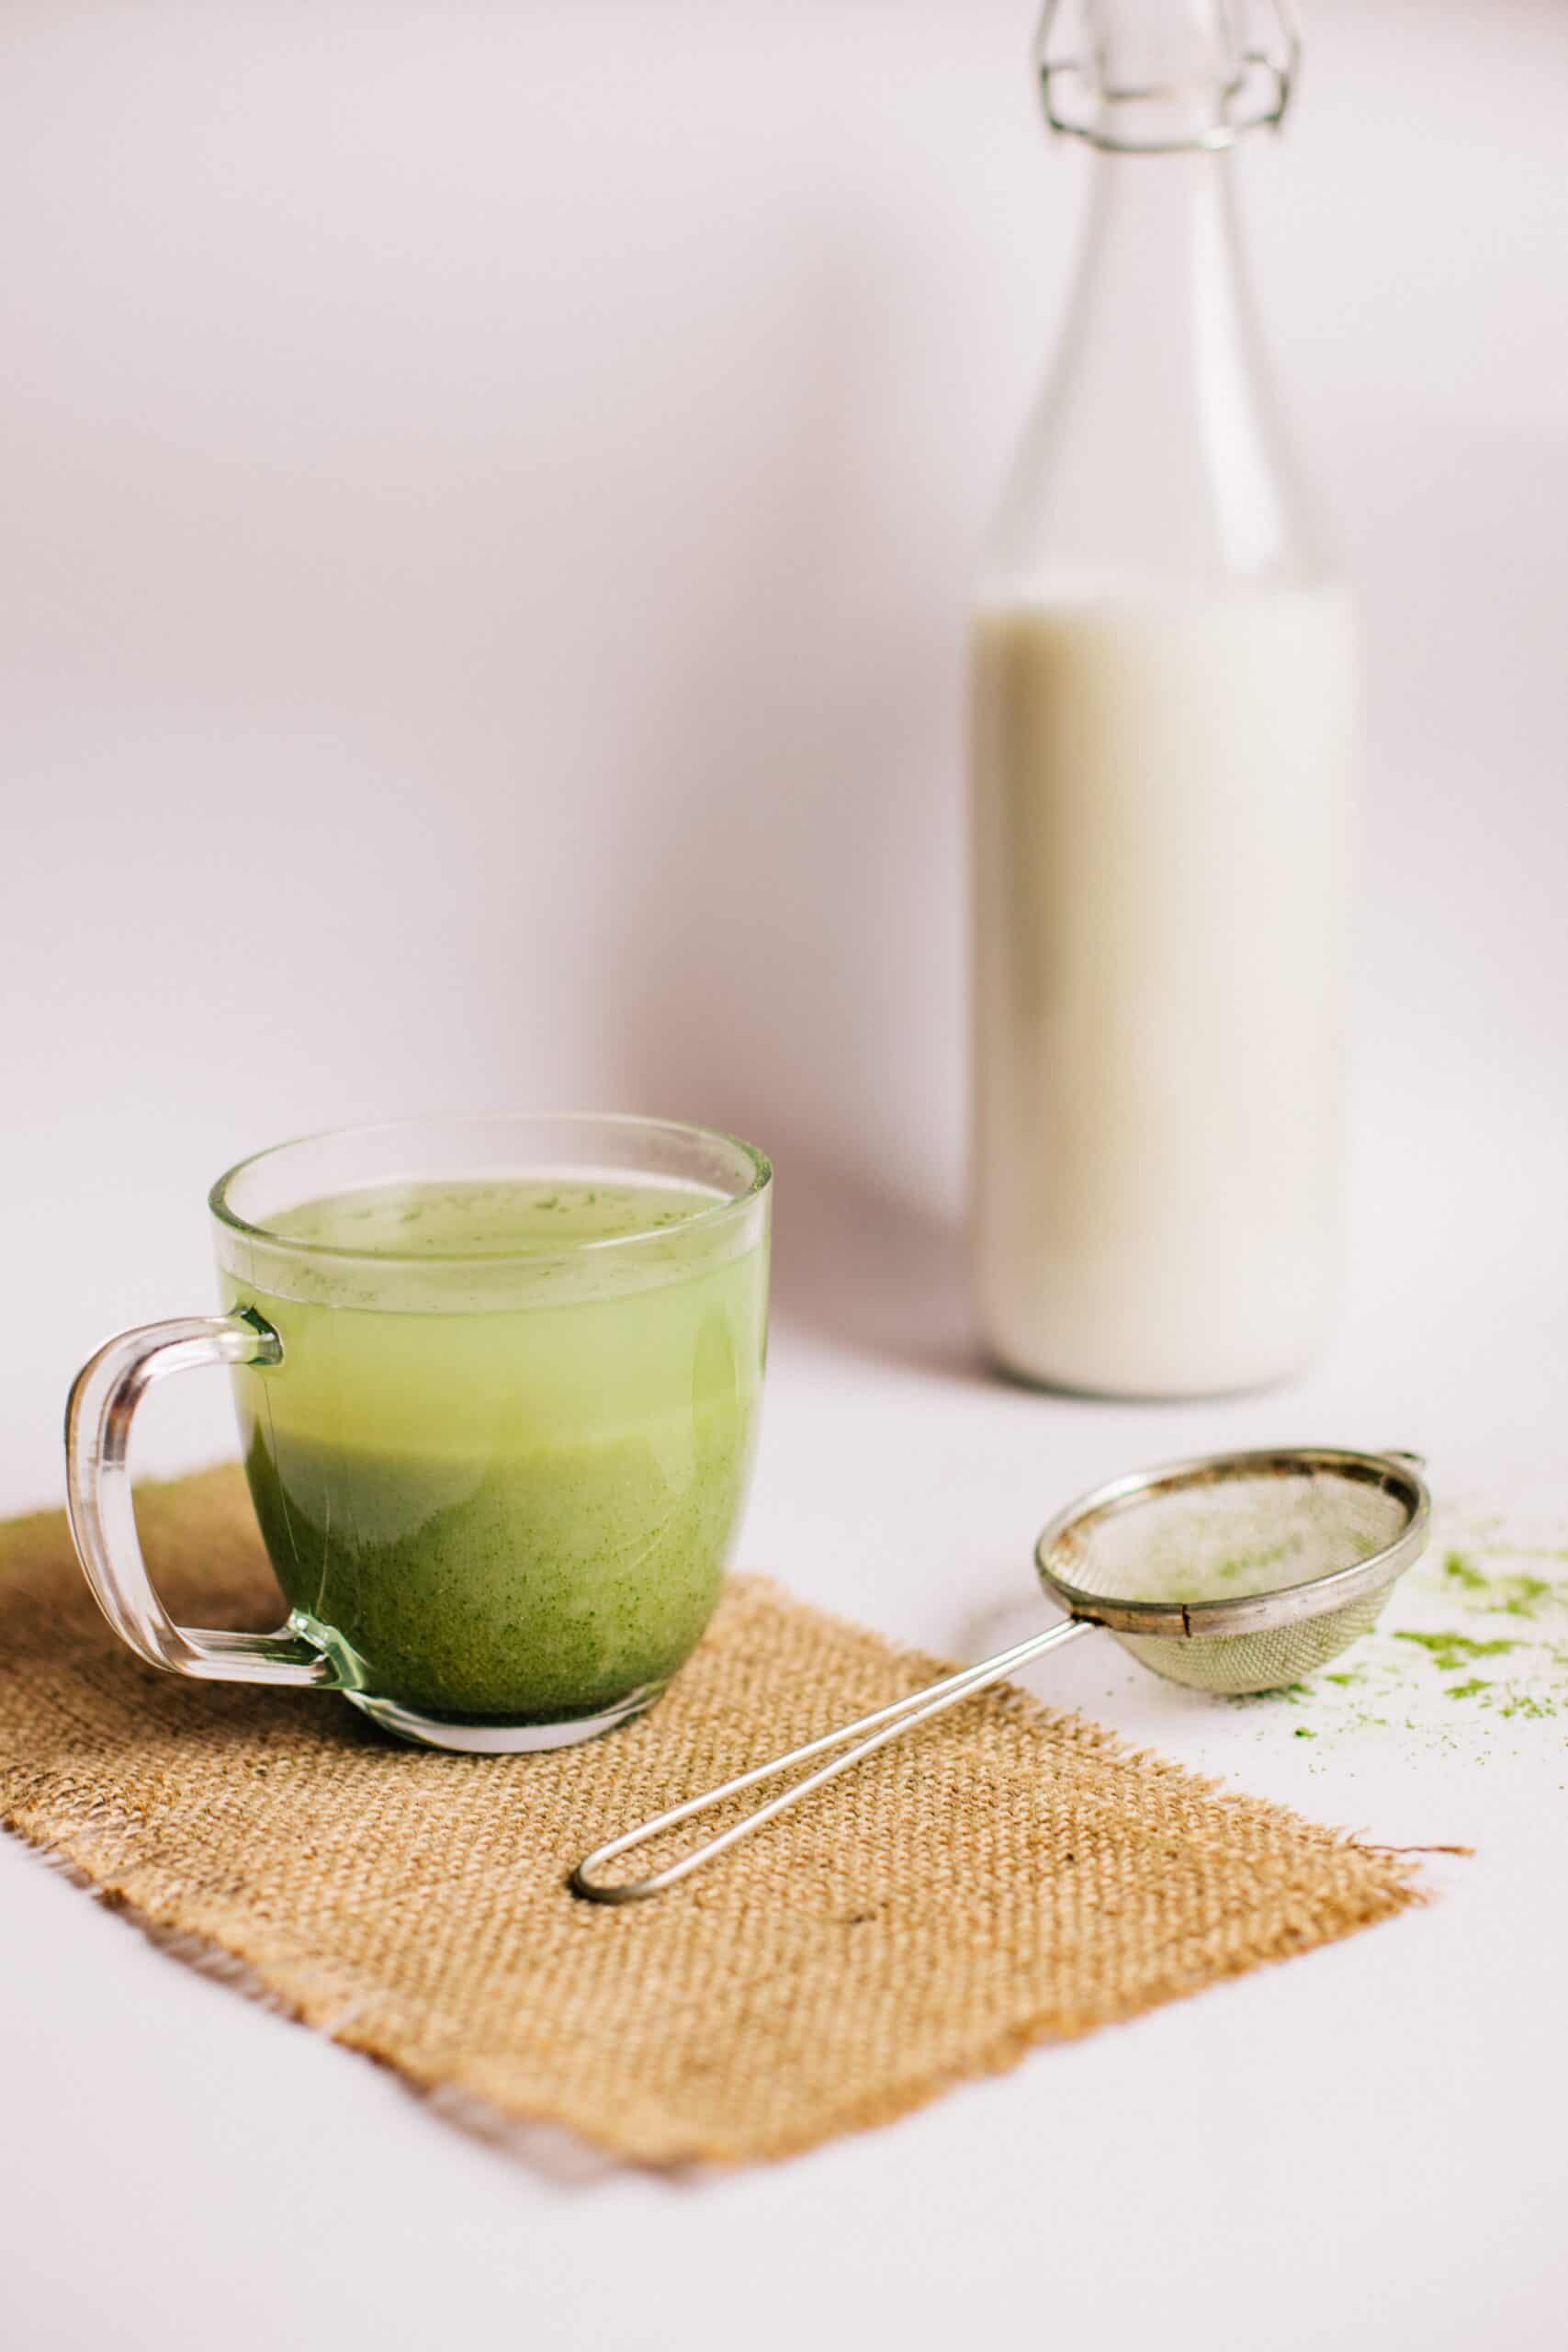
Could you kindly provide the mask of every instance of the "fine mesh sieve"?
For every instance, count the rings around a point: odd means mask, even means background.
[[[1372,1627],[1393,1581],[1417,1555],[1426,1532],[1425,1493],[1407,1459],[1294,1450],[1286,1453],[1217,1457],[1121,1481],[1080,1500],[1043,1532],[1035,1552],[1041,1580],[1075,1617],[1107,1626],[1139,1661],[1171,1679],[1213,1692],[1235,1694],[1278,1688],[1321,1666]]]
[[[1054,1648],[1102,1627],[1141,1663],[1170,1679],[1213,1693],[1244,1694],[1284,1687],[1323,1665],[1372,1628],[1392,1586],[1425,1547],[1430,1503],[1416,1455],[1295,1448],[1202,1457],[1121,1479],[1084,1496],[1044,1528],[1036,1544],[1035,1562],[1043,1586],[1069,1613],[1043,1633],[745,1772],[602,1845],[575,1868],[569,1882],[575,1893],[600,1903],[623,1904],[661,1892],[878,1747]],[[653,1837],[852,1738],[856,1744],[667,1867],[637,1881],[605,1882],[595,1871]]]

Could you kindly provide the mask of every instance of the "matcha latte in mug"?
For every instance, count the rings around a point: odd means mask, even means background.
[[[262,1152],[220,1178],[209,1197],[225,1314],[152,1325],[109,1341],[76,1379],[67,1421],[68,1505],[80,1559],[108,1621],[139,1656],[177,1673],[337,1690],[389,1730],[434,1746],[499,1753],[570,1744],[615,1726],[648,1706],[697,1644],[713,1610],[748,1487],[764,1360],[771,1170],[760,1153],[719,1133],[633,1118],[518,1116],[394,1124],[312,1138]],[[144,1387],[164,1373],[215,1363],[231,1367],[250,1493],[289,1616],[276,1634],[192,1630],[170,1621],[151,1585],[137,1543],[127,1466],[129,1422]]]

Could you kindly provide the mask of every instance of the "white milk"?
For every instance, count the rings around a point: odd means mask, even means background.
[[[975,653],[976,1028],[975,1216],[980,1303],[987,1342],[1002,1363],[1032,1379],[1094,1392],[1176,1396],[1244,1387],[1289,1374],[1314,1351],[1332,1304],[1337,1264],[1342,1000],[1354,688],[1352,620],[1343,591],[1312,587],[1150,600],[992,605],[979,612]]]

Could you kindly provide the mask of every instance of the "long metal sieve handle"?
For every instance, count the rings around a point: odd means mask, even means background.
[[[748,1770],[599,1846],[573,1869],[568,1882],[573,1893],[594,1902],[615,1905],[640,1900],[665,1891],[829,1781],[909,1730],[1050,1650],[1098,1628],[1089,1619],[1070,1617],[1017,1645]],[[872,1735],[663,1869],[640,1880],[609,1883],[590,1873],[670,1828],[706,1812],[740,1792],[784,1772],[863,1732]]]

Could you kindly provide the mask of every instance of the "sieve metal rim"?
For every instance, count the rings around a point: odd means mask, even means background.
[[[1369,1453],[1325,1446],[1228,1452],[1188,1457],[1118,1478],[1087,1492],[1049,1521],[1035,1543],[1035,1566],[1043,1587],[1074,1616],[1120,1633],[1197,1639],[1270,1631],[1313,1619],[1384,1588],[1414,1562],[1426,1544],[1431,1501],[1420,1471],[1420,1456],[1401,1451]],[[1237,1477],[1299,1474],[1334,1472],[1393,1495],[1405,1509],[1405,1525],[1393,1542],[1361,1561],[1277,1591],[1199,1602],[1118,1600],[1078,1588],[1047,1563],[1078,1525],[1145,1502],[1156,1493]]]

